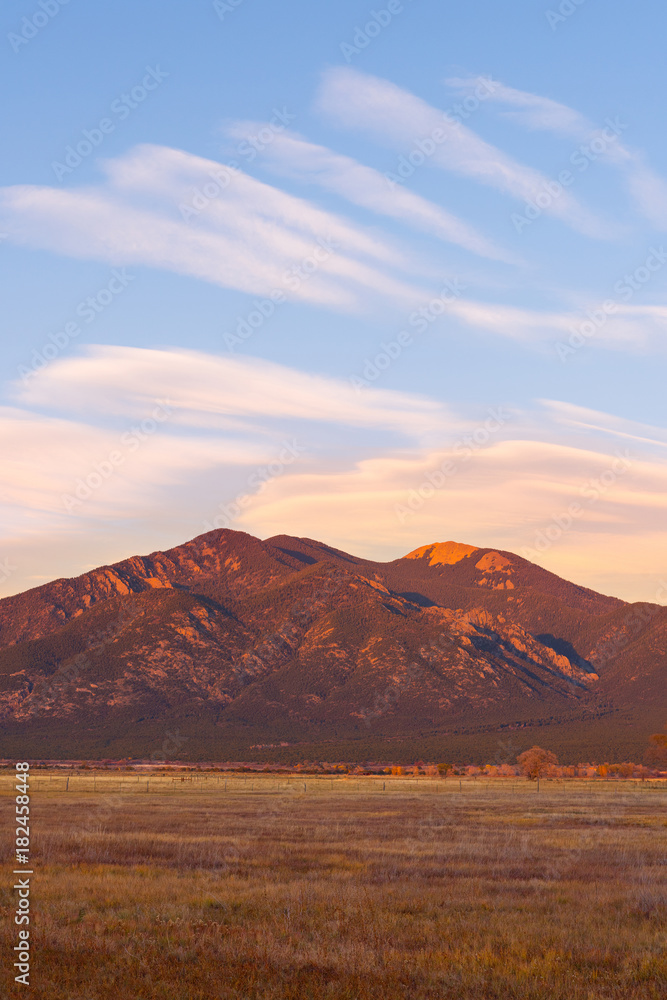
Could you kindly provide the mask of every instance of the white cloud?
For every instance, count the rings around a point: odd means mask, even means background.
[[[551,414],[554,421],[563,424],[620,438],[634,441],[641,444],[663,448],[667,447],[667,430],[583,407],[574,404],[550,400],[542,400],[541,402]]]
[[[275,134],[263,152],[261,161],[280,174],[306,183],[317,184],[344,197],[351,202],[377,213],[394,218],[445,241],[457,244],[472,252],[491,259],[507,260],[514,259],[505,251],[486,238],[473,227],[441,207],[405,189],[390,185],[383,174],[351,158],[310,142],[295,133],[285,132]],[[249,131],[260,130],[262,126],[258,123],[238,122],[225,129],[229,137],[243,139]]]
[[[501,117],[531,130],[545,131],[574,139],[581,143],[589,143],[596,138],[603,137],[605,141],[602,150],[594,155],[623,166],[632,165],[638,157],[622,143],[619,137],[628,125],[618,117],[609,118],[602,124],[596,126],[578,111],[552,99],[506,86],[495,80],[486,100],[490,103],[504,104],[520,109],[500,112]],[[445,83],[463,92],[472,92],[479,84],[481,78],[449,78]],[[614,126],[610,136],[610,123]]]
[[[399,268],[409,272],[411,264],[403,252],[345,219],[237,171],[231,172],[219,163],[166,147],[142,145],[116,160],[106,162],[107,183],[70,190],[31,186],[0,188],[0,224],[11,241],[80,258],[101,260],[120,265],[141,264],[195,277],[221,286],[261,295],[277,288],[293,299],[348,310],[363,310],[369,294],[408,306],[424,294],[392,272]],[[289,278],[290,270],[313,258],[316,262],[308,278]]]
[[[467,325],[479,330],[490,332],[515,340],[526,342],[538,342],[553,336],[555,332],[565,333],[570,331],[574,317],[565,314],[526,309],[502,304],[477,302],[469,300],[458,300],[450,305],[450,311]]]
[[[157,407],[154,400],[135,423],[128,419],[122,431],[103,429],[83,420],[72,420],[14,408],[0,408],[0,440],[3,456],[0,478],[0,492],[3,502],[4,533],[17,536],[33,532],[41,522],[67,533],[77,530],[62,499],[65,494],[74,495],[78,481],[92,475],[97,484],[90,492],[85,508],[73,512],[95,518],[124,518],[150,515],[162,490],[180,482],[196,472],[214,467],[255,465],[273,457],[268,442],[214,438],[191,434],[174,434],[167,413],[161,408],[158,421],[151,416]]]
[[[516,89],[495,81],[486,98],[490,103],[507,104],[520,110],[501,112],[501,117],[533,130],[546,131],[573,138],[581,143],[589,144],[601,136],[606,139],[603,148],[594,155],[616,166],[623,171],[629,191],[639,211],[657,229],[667,231],[667,181],[646,164],[643,153],[624,144],[620,138],[606,141],[610,132],[604,135],[609,120],[622,133],[628,125],[616,115],[601,125],[595,125],[579,112],[565,105],[545,97]],[[446,84],[461,92],[473,92],[481,78],[448,78]]]
[[[514,198],[530,202],[544,190],[548,179],[538,171],[515,160],[481,138],[467,126],[450,120],[445,113],[392,83],[348,68],[335,68],[326,73],[317,104],[317,108],[343,127],[359,129],[407,153],[419,142],[439,131],[442,139],[434,145],[433,153],[425,158],[425,162],[491,186]],[[545,211],[586,235],[602,238],[608,234],[609,229],[565,190],[559,198],[552,199]]]
[[[600,302],[583,302],[579,311],[552,311],[531,309],[494,302],[485,302],[459,298],[448,305],[448,314],[475,331],[489,333],[526,345],[557,344],[569,345],[569,338],[575,335],[576,347],[573,353],[580,347],[591,349],[601,348],[639,352],[664,352],[667,342],[667,307],[660,305],[632,305],[614,301],[615,311],[608,314],[602,310]],[[591,335],[588,329],[591,325],[590,312],[600,317]],[[587,331],[584,336],[578,332],[583,325]]]
[[[247,357],[211,355],[187,350],[158,350],[111,346],[89,348],[84,355],[56,361],[25,385],[17,385],[18,396],[25,405],[80,411],[93,415],[120,414],[133,418],[144,415],[157,399],[167,399],[175,412],[172,421],[219,427],[218,417],[230,417],[253,421],[256,428],[258,420],[299,420],[365,428],[388,429],[417,437],[445,425],[448,419],[442,405],[425,397],[377,388],[359,394],[348,380],[304,373],[269,361]]]
[[[631,193],[639,209],[655,228],[662,231],[667,231],[667,182],[644,163],[642,157],[637,156],[634,168],[629,175],[628,182]]]
[[[590,136],[593,127],[584,116],[577,111],[561,103],[539,95],[509,87],[497,81],[493,81],[492,85],[485,88],[485,101],[507,104],[522,110],[502,113],[503,117],[531,129],[548,131],[578,139],[584,139]],[[462,93],[472,93],[480,85],[481,77],[468,77],[466,78],[449,78],[444,81],[447,86]]]
[[[460,298],[448,304],[446,314],[477,332],[492,334],[526,345],[569,344],[569,338],[575,335],[577,345],[592,349],[598,348],[663,352],[666,345],[667,319],[667,307],[656,305],[636,306],[617,302],[613,315],[602,312],[600,303],[583,303],[579,311],[550,311],[524,308],[503,303],[478,301]],[[590,326],[589,310],[603,317],[593,334],[584,336],[577,333],[582,325]]]

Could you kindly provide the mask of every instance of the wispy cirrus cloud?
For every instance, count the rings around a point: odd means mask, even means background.
[[[157,398],[168,398],[174,414],[169,423],[218,428],[221,420],[238,419],[247,428],[258,430],[262,421],[289,420],[330,423],[348,427],[386,429],[415,437],[438,430],[448,423],[447,410],[442,404],[415,394],[378,389],[368,394],[359,394],[347,380],[301,372],[283,365],[257,358],[212,355],[183,349],[161,350],[115,346],[94,346],[77,356],[55,362],[26,385],[17,384],[17,396],[24,405],[68,412],[85,411],[89,416],[120,415],[136,418]]]
[[[513,88],[495,80],[485,100],[491,104],[497,103],[507,105],[519,110],[505,111],[501,112],[502,117],[533,130],[548,131],[561,135],[577,139],[584,139],[590,136],[595,128],[584,115],[568,106],[550,98]],[[479,84],[481,77],[469,77],[447,78],[444,82],[448,87],[461,93],[472,93]]]
[[[462,297],[448,305],[448,316],[478,333],[489,334],[507,339],[526,346],[567,345],[574,336],[578,348],[585,345],[590,349],[600,348],[629,351],[633,353],[649,352],[662,353],[667,345],[667,307],[660,305],[634,305],[614,300],[614,314],[603,313],[598,302],[582,302],[580,311],[564,310],[559,311],[531,309],[502,303],[470,300]],[[591,309],[603,322],[593,325],[593,333],[584,336],[577,331],[592,326],[589,317]]]
[[[509,106],[516,110],[505,110],[500,112],[501,117],[529,129],[549,132],[588,144],[603,136],[606,125],[595,125],[585,115],[566,105],[546,97],[510,87],[496,81],[486,100],[490,105],[497,104]],[[604,141],[595,155],[618,168],[623,172],[630,195],[641,214],[661,231],[667,230],[667,181],[647,164],[645,154],[640,150],[633,148],[619,138],[614,141]],[[480,77],[447,78],[446,85],[462,93],[471,93],[479,83]],[[628,123],[617,118],[611,121],[620,134],[628,127]]]
[[[404,277],[415,269],[414,261],[396,246],[344,218],[219,163],[170,148],[142,144],[118,159],[103,162],[107,180],[101,185],[66,189],[23,185],[0,189],[0,225],[10,241],[79,258],[159,268],[253,294],[266,294],[275,289],[282,289],[290,299],[346,310],[365,310],[370,296],[408,305],[424,294]],[[307,281],[290,281],[291,268],[315,257],[315,266]],[[322,261],[321,240],[330,248]]]
[[[657,229],[663,232],[667,231],[667,181],[645,163],[644,158],[637,154],[633,167],[628,176],[628,187],[637,206],[646,219]]]
[[[649,445],[659,449],[667,447],[667,430],[598,411],[570,403],[551,400],[541,400],[542,405],[551,413],[554,422],[623,439],[636,442],[641,445]]]
[[[408,150],[418,142],[437,133],[441,137],[426,162],[496,189],[514,198],[529,202],[543,191],[548,178],[533,168],[521,163],[480,137],[470,128],[456,121],[413,94],[388,81],[348,68],[335,68],[325,74],[316,105],[317,109],[342,127],[360,130],[397,149]],[[579,232],[598,238],[609,236],[610,227],[577,201],[571,193],[564,191],[558,199],[553,199],[546,211]]]
[[[270,442],[230,434],[214,436],[198,434],[190,429],[175,434],[166,410],[160,411],[161,424],[150,416],[157,408],[155,399],[147,400],[143,406],[116,429],[98,426],[92,414],[77,418],[61,413],[46,414],[26,407],[0,407],[0,437],[3,459],[0,475],[3,533],[16,536],[31,534],[50,525],[55,530],[69,533],[77,528],[63,503],[63,494],[73,495],[78,481],[92,474],[100,478],[98,468],[114,453],[120,457],[113,470],[104,466],[109,478],[91,494],[92,498],[83,513],[94,520],[115,519],[125,520],[147,515],[164,501],[164,493],[193,475],[210,468],[254,465],[271,457]],[[140,425],[146,420],[147,433]]]
[[[516,260],[511,254],[485,237],[469,224],[443,208],[408,190],[389,186],[386,178],[381,172],[323,146],[312,143],[295,132],[276,133],[263,152],[261,161],[278,174],[332,191],[353,203],[381,215],[393,218],[442,240],[456,244],[480,256],[500,260]],[[262,123],[238,122],[227,126],[226,133],[232,138],[242,139],[250,131],[261,130]]]

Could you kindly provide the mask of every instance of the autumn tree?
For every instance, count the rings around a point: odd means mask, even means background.
[[[498,768],[498,774],[505,777],[516,776],[515,766],[508,764],[501,764]]]
[[[520,766],[523,774],[531,780],[539,779],[547,774],[552,766],[557,765],[558,762],[555,754],[538,746],[534,746],[517,756],[517,762]]]
[[[644,762],[650,767],[663,768],[667,768],[667,723],[665,729],[662,733],[653,734],[650,738],[649,742],[649,746],[644,756]]]

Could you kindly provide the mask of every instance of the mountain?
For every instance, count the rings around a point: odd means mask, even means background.
[[[262,541],[242,532],[217,529],[174,548],[93,570],[75,579],[62,579],[0,601],[0,754],[40,757],[184,757],[190,759],[298,758],[319,759],[511,758],[532,741],[547,745],[564,759],[640,757],[648,738],[667,718],[667,608],[649,604],[632,605],[573,584],[511,553],[453,542],[429,544],[387,564],[361,559],[313,540],[281,535]]]

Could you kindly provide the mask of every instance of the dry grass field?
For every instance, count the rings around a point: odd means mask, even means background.
[[[32,776],[34,958],[29,991],[13,982],[10,954],[15,943],[10,775],[0,779],[3,822],[1,902],[4,963],[0,973],[2,996],[30,995],[41,1000],[392,1000],[437,998],[589,1000],[600,998],[658,999],[667,996],[665,932],[667,925],[667,788],[656,783],[543,781],[540,788],[524,780],[465,781],[396,778],[206,777],[183,782],[169,778],[88,774],[71,778]]]

